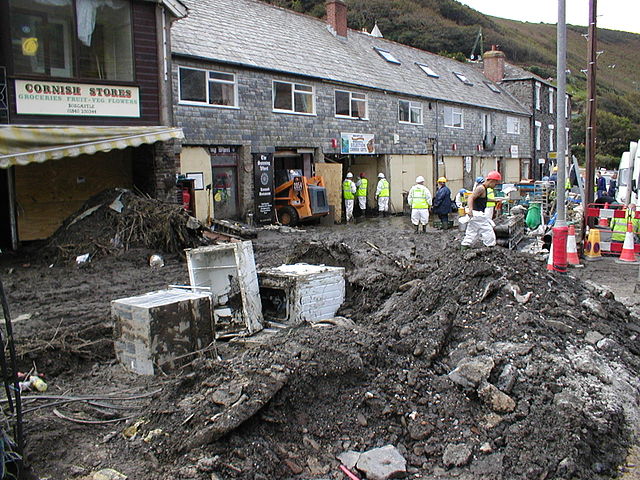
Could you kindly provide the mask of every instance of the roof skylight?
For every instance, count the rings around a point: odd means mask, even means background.
[[[492,92],[500,94],[501,92],[495,85],[489,82],[484,82],[485,84]]]
[[[374,50],[388,62],[400,65],[401,63],[392,53],[386,50],[380,48],[374,47]]]
[[[419,63],[416,62],[416,65],[420,67],[429,77],[438,78],[439,78],[439,75],[427,65]]]
[[[470,81],[469,81],[467,77],[461,73],[457,72],[453,72],[456,77],[462,82],[467,85],[471,86],[474,84]]]

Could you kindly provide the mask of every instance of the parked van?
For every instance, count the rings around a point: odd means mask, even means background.
[[[638,197],[638,189],[640,186],[640,149],[638,149],[638,142],[630,142],[630,150],[622,154],[618,170],[618,190],[616,196],[617,201],[624,204],[633,203],[637,203]]]

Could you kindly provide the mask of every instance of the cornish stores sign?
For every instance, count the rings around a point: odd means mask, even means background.
[[[18,114],[87,116],[126,117],[140,118],[140,112],[139,89],[136,87],[93,84],[84,84],[53,82],[44,82],[21,80],[15,80],[16,96],[16,106]]]

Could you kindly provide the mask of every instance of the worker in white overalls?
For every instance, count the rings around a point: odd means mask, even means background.
[[[496,246],[496,237],[493,228],[493,221],[489,218],[485,212],[487,201],[487,192],[489,188],[495,188],[496,184],[501,181],[501,174],[496,171],[492,171],[487,174],[485,182],[475,187],[473,193],[469,196],[466,211],[471,217],[467,223],[466,232],[461,244],[463,250],[469,247],[479,235],[481,237],[484,245],[488,247]]]
[[[345,221],[348,222],[353,219],[354,199],[356,191],[356,184],[352,181],[353,175],[351,172],[347,172],[346,178],[343,182],[343,196],[345,208]]]
[[[424,185],[424,177],[418,176],[416,179],[416,185],[412,186],[408,194],[407,200],[412,209],[411,212],[411,221],[416,227],[416,233],[420,232],[421,225],[423,233],[426,233],[426,228],[429,218],[429,209],[431,205],[432,199],[431,193],[428,188]]]
[[[377,186],[375,195],[377,200],[379,215],[381,214],[384,218],[387,216],[389,209],[390,187],[389,183],[386,179],[384,173],[379,173],[378,176],[379,180]]]
[[[356,182],[356,196],[358,201],[358,205],[360,210],[360,215],[364,217],[366,212],[366,208],[368,188],[368,181],[364,172],[359,175],[360,179]]]

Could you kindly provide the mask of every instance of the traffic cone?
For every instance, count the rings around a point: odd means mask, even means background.
[[[570,265],[580,265],[580,262],[577,251],[577,244],[575,234],[575,228],[572,224],[568,227],[567,248],[567,263]]]
[[[585,260],[593,261],[594,260],[598,260],[602,258],[600,248],[600,231],[595,228],[591,228],[588,235],[587,240],[585,244],[583,256],[584,256]]]
[[[633,226],[631,222],[627,222],[627,230],[622,250],[619,259],[616,260],[616,263],[638,264],[639,263],[636,257],[635,252],[634,241]]]
[[[599,227],[603,227],[606,229],[610,228],[609,227],[609,219],[608,219],[604,217],[600,217],[597,226]],[[605,202],[604,209],[608,209],[610,204],[606,203]]]
[[[553,241],[551,245],[551,247],[550,245],[548,260],[546,268],[550,271],[554,271],[553,260]]]

